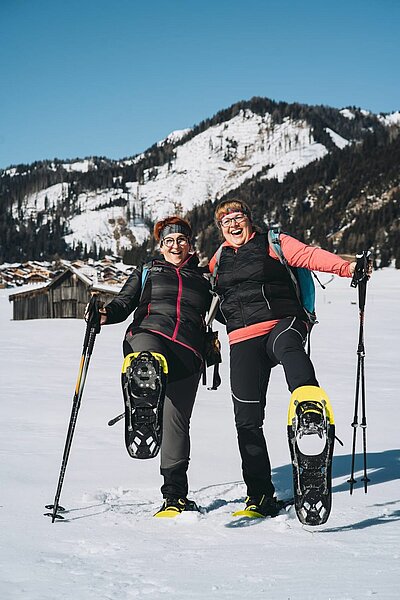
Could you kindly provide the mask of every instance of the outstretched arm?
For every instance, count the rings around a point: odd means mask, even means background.
[[[357,263],[344,260],[337,255],[317,247],[307,245],[292,237],[282,233],[280,239],[283,253],[290,266],[306,268],[310,270],[330,273],[338,275],[342,277],[352,277]]]

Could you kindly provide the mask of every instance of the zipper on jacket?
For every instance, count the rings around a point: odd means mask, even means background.
[[[176,339],[180,323],[181,302],[182,292],[182,277],[180,273],[179,268],[175,268],[178,279],[178,291],[176,305],[176,323],[174,331],[172,336],[172,340]]]
[[[241,316],[243,324],[243,326],[247,326],[246,319],[245,321],[245,317],[242,300],[241,299],[239,293],[238,294],[238,301],[240,308]],[[236,271],[237,251],[238,250],[235,250],[234,257],[233,266],[233,270]]]
[[[180,269],[190,260],[191,256],[190,254],[185,261],[178,267],[171,264],[168,265],[169,268],[175,269],[178,279],[178,291],[176,305],[176,323],[172,337],[170,339],[175,342],[177,336],[180,324],[181,303],[182,291],[183,286],[182,283],[182,278],[180,273]],[[148,316],[149,314],[150,303],[148,306]]]
[[[190,254],[183,263],[177,267],[171,266],[175,269],[178,279],[178,291],[176,305],[176,324],[171,340],[176,340],[180,324],[181,304],[182,291],[183,287],[182,278],[180,271],[180,269],[190,260],[191,256]]]
[[[261,288],[262,294],[264,298],[269,310],[271,310],[271,307],[268,299],[265,294],[265,284],[262,284]]]
[[[220,301],[219,309],[225,321],[226,324],[227,322],[227,320],[222,308],[223,303],[225,302],[225,298],[222,297]]]
[[[241,314],[243,324],[246,328],[247,325],[244,312],[243,305],[243,304],[240,298],[238,300],[239,302]]]

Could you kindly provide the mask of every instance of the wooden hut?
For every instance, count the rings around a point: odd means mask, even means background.
[[[93,280],[81,271],[70,265],[66,270],[44,286],[22,291],[9,296],[9,301],[13,303],[13,320],[19,320],[53,318],[83,318],[86,306],[92,294],[96,293],[101,301],[108,303],[119,291],[122,286],[106,286],[97,283],[97,277]]]

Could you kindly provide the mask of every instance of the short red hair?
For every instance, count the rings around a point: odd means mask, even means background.
[[[183,229],[187,231],[187,234],[189,238],[192,236],[192,230],[190,225],[188,221],[179,217],[175,216],[171,216],[159,221],[155,224],[153,234],[157,242],[159,242],[161,238],[161,234],[164,228],[169,225],[180,225]]]

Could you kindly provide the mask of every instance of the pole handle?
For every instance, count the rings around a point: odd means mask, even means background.
[[[98,297],[96,294],[93,294],[90,299],[87,311],[88,315],[87,321],[91,329],[93,329],[95,334],[99,333],[101,328],[100,323],[100,316],[99,309],[100,307]]]
[[[362,284],[366,284],[369,279],[370,264],[372,259],[372,254],[370,250],[368,250],[356,255],[356,267],[352,279],[351,283],[351,287],[355,288]]]

